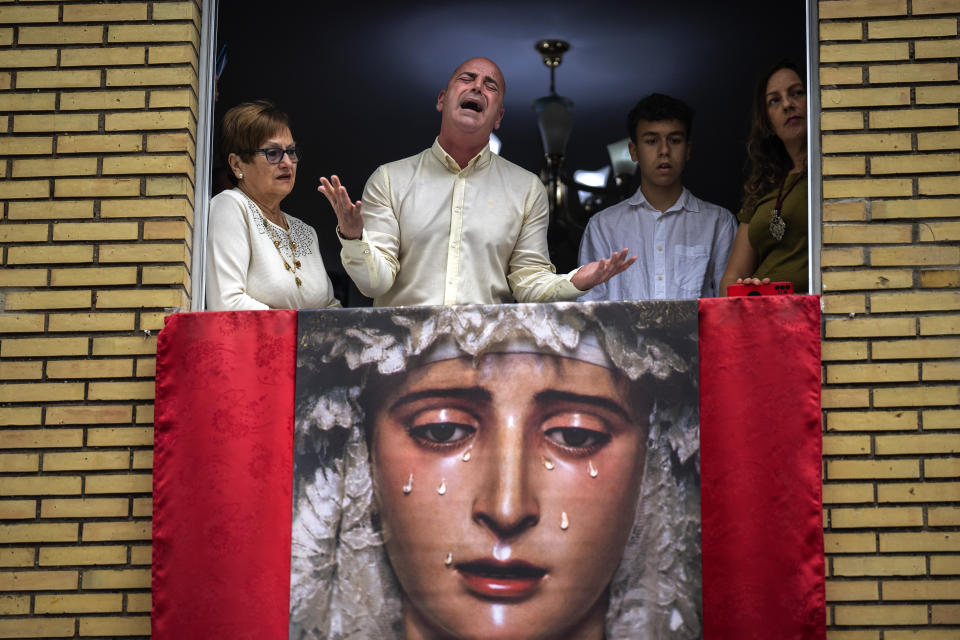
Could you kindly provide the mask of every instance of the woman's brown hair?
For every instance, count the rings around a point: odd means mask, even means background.
[[[752,210],[763,195],[773,190],[793,168],[793,162],[784,145],[774,131],[767,114],[766,89],[769,79],[780,69],[791,69],[803,80],[803,75],[798,67],[792,61],[784,59],[776,63],[760,78],[755,87],[753,102],[752,124],[746,147],[750,165],[750,173],[744,185],[742,209],[746,211]]]
[[[223,118],[221,126],[221,150],[226,164],[230,153],[237,154],[245,162],[251,162],[253,155],[252,151],[258,148],[267,140],[285,128],[290,129],[289,117],[268,100],[257,100],[240,104],[227,111]]]

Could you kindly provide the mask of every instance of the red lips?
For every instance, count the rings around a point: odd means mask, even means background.
[[[489,559],[484,559],[470,562],[457,564],[456,568],[463,580],[468,590],[480,596],[498,599],[518,599],[526,597],[534,593],[547,573],[546,569],[521,561],[513,561],[504,563]]]

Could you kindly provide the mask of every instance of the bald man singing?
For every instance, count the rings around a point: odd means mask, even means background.
[[[489,137],[503,119],[504,78],[498,66],[487,58],[472,58],[458,66],[437,98],[436,109],[441,115],[440,133],[430,148],[414,156],[380,166],[367,182],[361,201],[352,201],[337,177],[322,178],[319,190],[329,200],[337,216],[343,266],[362,293],[374,299],[375,306],[477,304],[573,300],[630,266],[636,258],[627,259],[627,249],[563,275],[557,275],[548,255],[547,234],[549,215],[545,189],[536,175],[490,152]]]

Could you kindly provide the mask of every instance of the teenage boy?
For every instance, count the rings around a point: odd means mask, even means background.
[[[661,94],[653,94],[639,101],[627,118],[627,128],[631,139],[629,150],[640,171],[641,185],[632,197],[600,212],[590,219],[581,241],[579,258],[582,263],[609,256],[614,249],[629,248],[629,254],[639,256],[636,266],[595,286],[578,300],[686,299],[717,296],[719,282],[725,268],[736,230],[736,220],[729,210],[695,197],[681,182],[682,173],[691,151],[690,133],[694,111],[681,100]]]

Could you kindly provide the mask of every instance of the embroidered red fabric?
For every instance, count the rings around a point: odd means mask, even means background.
[[[178,314],[170,317],[158,340],[154,464],[152,635],[157,640],[225,638],[237,639],[286,638],[288,631],[293,410],[296,354],[296,311]],[[809,295],[705,300],[700,301],[701,433],[703,537],[704,637],[713,640],[788,638],[820,640],[825,639],[824,568],[820,487],[820,331],[818,299]]]
[[[296,350],[296,311],[242,311],[238,312],[177,314],[168,318],[158,338],[153,497],[152,638],[172,640],[225,638],[258,640],[287,637],[291,525],[293,415]]]
[[[820,310],[817,296],[767,296],[700,300],[699,311],[702,490],[701,494],[704,638],[738,640],[782,638],[819,640],[825,637],[824,556],[821,513]]]

